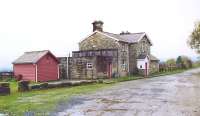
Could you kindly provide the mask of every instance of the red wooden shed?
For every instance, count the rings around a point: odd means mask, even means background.
[[[13,66],[14,74],[15,76],[20,75],[22,75],[22,80],[28,80],[38,82],[43,82],[53,80],[58,80],[59,78],[59,62],[57,58],[48,50],[43,50],[45,51],[39,51],[25,52],[23,55],[13,62]]]

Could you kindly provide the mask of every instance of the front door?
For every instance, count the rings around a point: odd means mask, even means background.
[[[108,69],[107,67],[108,77],[111,78],[112,76],[112,63],[108,63]]]
[[[146,61],[145,66],[145,77],[147,77],[148,73],[148,65]]]

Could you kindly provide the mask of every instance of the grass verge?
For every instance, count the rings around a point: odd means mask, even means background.
[[[155,77],[162,76],[175,74],[184,72],[185,71],[189,69],[176,69],[178,70],[169,71],[156,73],[150,75],[149,77]]]
[[[24,113],[29,111],[37,113],[45,113],[43,112],[53,111],[56,107],[58,103],[63,102],[67,102],[68,99],[69,101],[69,98],[76,95],[89,93],[105,87],[111,86],[112,85],[104,84],[97,84],[85,85],[68,88],[59,88],[43,90],[26,92],[22,93],[17,92],[17,83],[15,82],[11,82],[12,94],[8,96],[0,96],[0,113],[2,113],[10,115],[15,115],[17,116],[24,115]]]

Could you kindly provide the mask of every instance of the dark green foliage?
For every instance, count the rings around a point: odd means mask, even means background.
[[[48,87],[48,83],[41,83],[39,84],[34,84],[29,86],[30,89],[47,89]]]
[[[169,58],[166,62],[167,65],[176,65],[176,60],[172,58],[170,60]]]
[[[21,81],[23,77],[22,75],[18,75],[15,77],[17,81]]]
[[[179,56],[176,61],[177,67],[180,68],[189,69],[187,68],[192,68],[192,64],[193,64],[191,60],[191,59],[186,56]]]
[[[21,80],[23,81],[19,81],[18,84],[18,91],[21,92],[29,91],[29,83],[31,82],[27,81]]]
[[[16,79],[13,77],[0,77],[0,81],[7,82],[16,82]]]
[[[11,85],[7,82],[0,82],[0,87],[9,87]]]
[[[176,59],[176,64],[178,68],[183,68],[184,66],[183,65],[183,61],[181,56],[178,56],[177,61]]]

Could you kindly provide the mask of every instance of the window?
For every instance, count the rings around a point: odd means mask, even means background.
[[[92,69],[93,67],[92,63],[87,63],[87,69]]]
[[[125,64],[125,60],[123,58],[122,63],[124,66]]]
[[[145,52],[145,40],[144,42],[143,40],[141,45],[143,46],[141,46],[142,52]]]
[[[122,51],[126,51],[125,48],[126,50],[125,45],[125,44],[122,44]]]
[[[126,70],[126,63],[124,59],[122,61],[122,69],[125,70]]]

